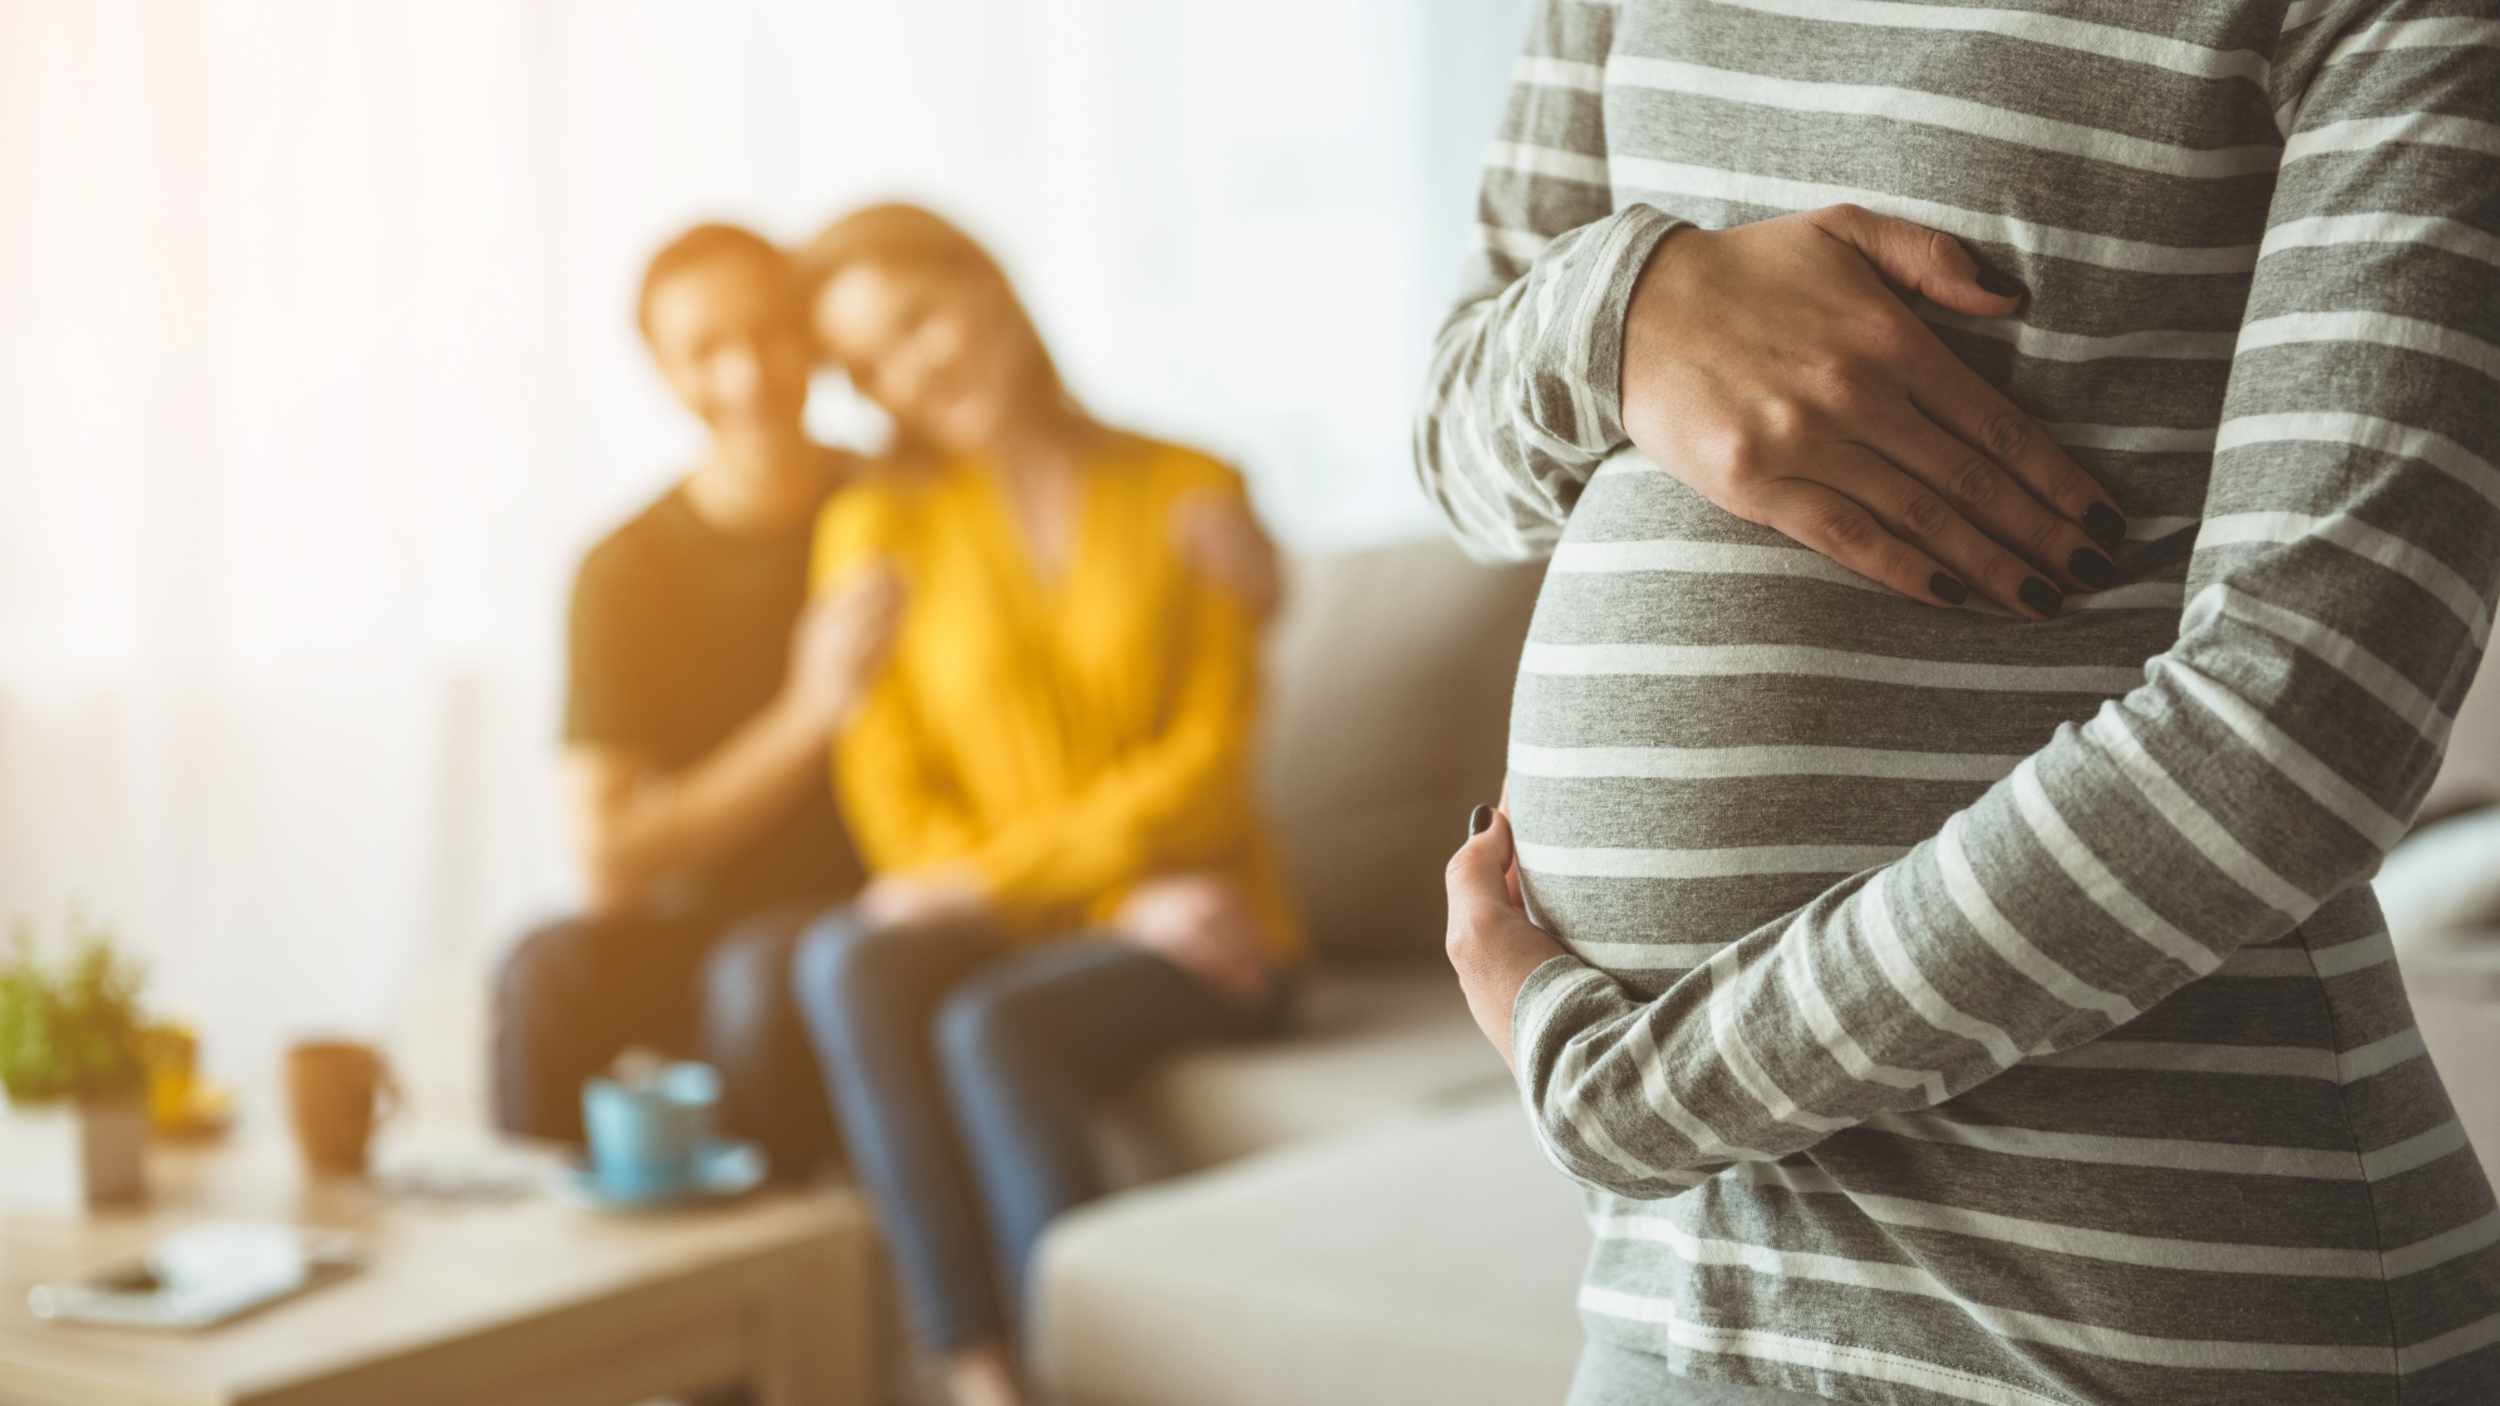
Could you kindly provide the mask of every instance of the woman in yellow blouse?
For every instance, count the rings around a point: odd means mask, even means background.
[[[1101,1190],[1084,1128],[1095,1098],[1185,1045],[1264,1032],[1280,1021],[1302,938],[1276,853],[1251,796],[1260,603],[1198,569],[1205,540],[1240,539],[1250,511],[1237,475],[1201,454],[1102,427],[1077,408],[998,266],[960,230],[913,206],[878,206],[838,221],[802,253],[823,348],[888,413],[917,468],[853,489],[825,509],[816,538],[815,587],[827,592],[880,572],[897,579],[905,604],[888,663],[833,747],[837,795],[873,879],[857,910],[827,919],[801,949],[799,993],[858,1170],[881,1209],[917,1327],[963,1402],[1020,1401],[1010,1348],[1028,1255],[1049,1217]]]

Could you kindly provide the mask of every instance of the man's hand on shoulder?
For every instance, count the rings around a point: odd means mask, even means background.
[[[853,713],[889,654],[904,605],[906,589],[893,567],[881,562],[859,568],[808,605],[795,628],[784,701],[812,726],[829,735]]]
[[[1233,593],[1261,620],[1272,618],[1282,606],[1283,574],[1278,549],[1243,500],[1211,489],[1190,492],[1180,497],[1172,511],[1171,526],[1176,544],[1186,562],[1220,587]]]

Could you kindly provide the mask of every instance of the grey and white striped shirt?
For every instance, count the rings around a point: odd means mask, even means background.
[[[1484,557],[1552,556],[1517,686],[1508,784],[1531,911],[1573,952],[1536,969],[1513,1010],[1523,1093],[1550,1159],[1587,1189],[1598,1240],[1581,1299],[1588,1331],[1690,1376],[1867,1402],[2500,1403],[2500,1210],[2419,1040],[2367,879],[2420,800],[2490,630],[2500,583],[2500,22],[2492,0],[2284,1],[1555,0],[1542,6],[1483,185],[1480,267],[1439,342],[1416,448],[1423,482],[1464,543]],[[1956,352],[2043,422],[2130,516],[2118,582],[2044,623],[1907,602],[1713,505],[1626,450],[1615,389],[1622,317],[1636,270],[1676,220],[1717,228],[1846,200],[1948,231],[2031,290],[2017,318],[1988,321],[1919,308]]]

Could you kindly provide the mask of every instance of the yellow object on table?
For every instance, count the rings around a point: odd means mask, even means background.
[[[150,1128],[160,1135],[198,1135],[222,1129],[230,1117],[232,1099],[228,1091],[208,1084],[197,1078],[199,1041],[195,1031],[180,1022],[161,1022],[148,1026],[141,1034],[141,1060],[146,1076],[146,1101]]]

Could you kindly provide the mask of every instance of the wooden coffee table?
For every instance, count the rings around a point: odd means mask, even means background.
[[[854,1194],[838,1187],[760,1194],[724,1207],[632,1218],[601,1214],[543,1192],[516,1201],[459,1203],[388,1195],[363,1182],[306,1180],[284,1146],[247,1139],[234,1146],[160,1151],[152,1156],[153,1197],[147,1209],[76,1221],[0,1216],[0,1402],[8,1406],[389,1406],[454,1402],[459,1406],[616,1406],[745,1380],[765,1406],[872,1406],[875,1382],[871,1286],[878,1254],[866,1212]],[[354,1232],[367,1263],[339,1281],[214,1329],[189,1333],[130,1331],[39,1322],[26,1307],[27,1288],[130,1261],[159,1233],[189,1222],[228,1219],[277,1220]],[[551,1177],[558,1163],[543,1151],[528,1154]]]

